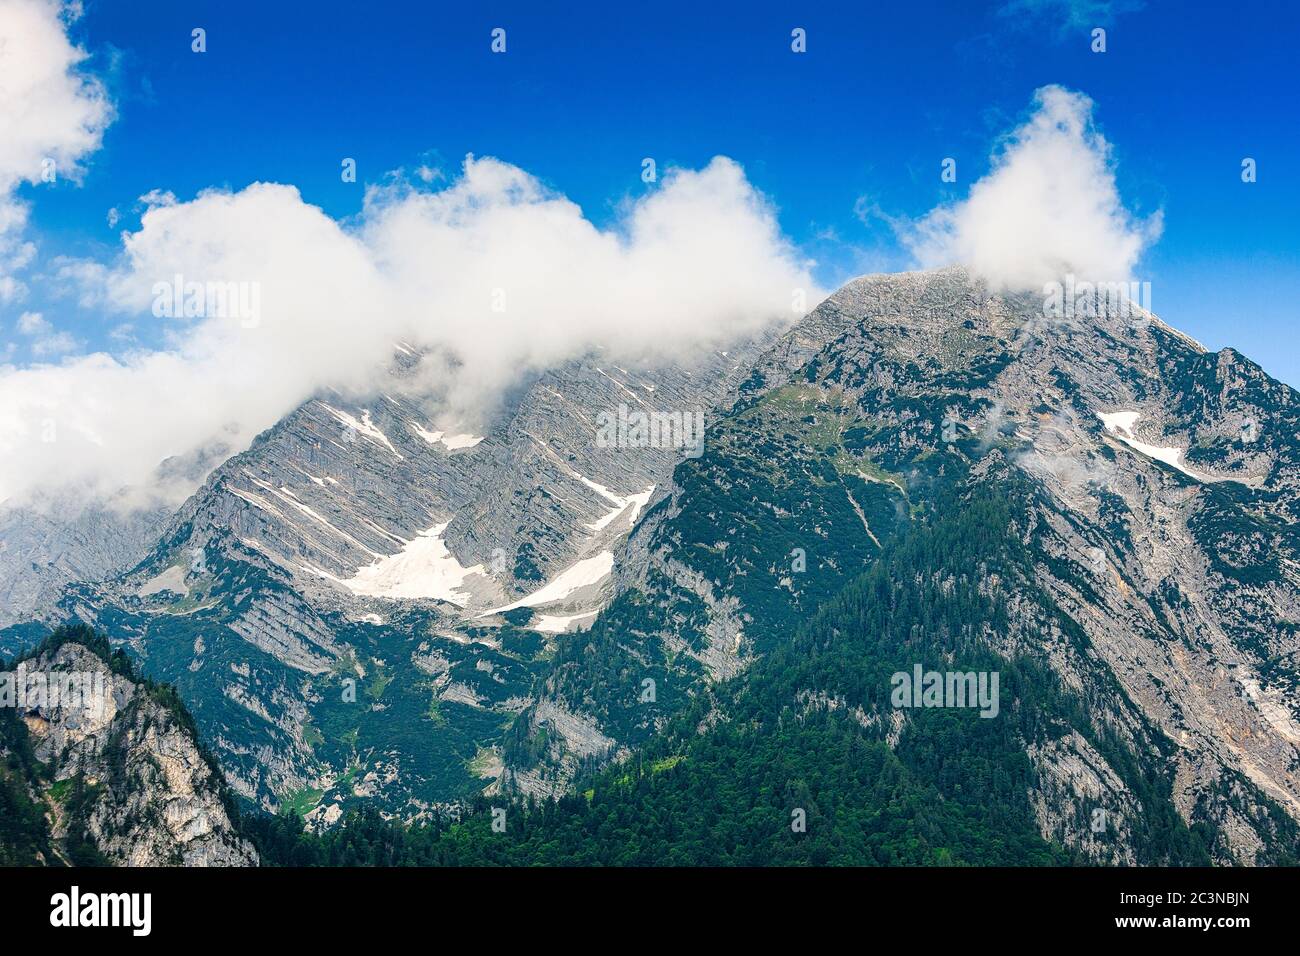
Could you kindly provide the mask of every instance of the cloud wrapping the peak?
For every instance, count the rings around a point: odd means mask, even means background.
[[[1033,112],[994,156],[990,172],[974,184],[965,200],[936,208],[903,235],[918,264],[926,268],[958,263],[966,265],[998,288],[1037,290],[1069,273],[1092,282],[1122,282],[1130,280],[1142,252],[1160,235],[1160,214],[1141,221],[1126,209],[1117,190],[1110,146],[1093,125],[1091,98],[1058,86],[1046,86],[1035,92]]]
[[[503,394],[524,376],[601,348],[613,360],[682,359],[795,316],[796,291],[802,290],[810,307],[821,296],[804,262],[779,231],[773,210],[734,162],[719,157],[702,170],[670,170],[657,187],[624,204],[611,228],[598,227],[573,203],[514,165],[470,157],[458,178],[435,191],[405,183],[370,189],[357,222],[343,225],[307,203],[292,186],[258,183],[237,192],[209,191],[190,201],[150,205],[137,232],[124,234],[119,262],[64,270],[83,281],[82,298],[135,325],[164,324],[166,347],[114,357],[101,354],[66,359],[62,364],[0,371],[0,499],[22,500],[41,488],[70,483],[100,496],[151,482],[157,463],[223,441],[238,451],[255,435],[321,389],[393,391],[401,387],[383,372],[400,340],[430,353],[418,379],[421,390],[438,398],[448,426],[488,417]],[[223,309],[171,309],[177,276],[184,293],[211,283],[256,293],[243,298],[257,313],[236,308],[233,293]],[[57,441],[42,438],[56,427]]]

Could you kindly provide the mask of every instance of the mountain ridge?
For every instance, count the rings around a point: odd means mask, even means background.
[[[598,448],[590,413],[573,414],[574,395],[600,385],[584,411],[624,401],[636,378],[598,366],[535,389],[512,442],[488,457],[516,476],[452,517],[426,510],[405,524],[386,548],[434,526],[460,568],[487,567],[500,540],[513,547],[513,590],[430,602],[351,595],[340,605],[337,580],[309,579],[218,529],[202,550],[213,585],[188,606],[165,588],[141,596],[168,613],[143,629],[139,609],[74,586],[64,610],[91,618],[180,683],[229,768],[242,765],[242,793],[268,806],[268,792],[312,811],[317,825],[374,801],[424,820],[486,787],[490,794],[554,796],[649,745],[678,718],[783,649],[802,620],[833,600],[887,552],[942,517],[939,511],[985,487],[1024,487],[1014,530],[1029,558],[1004,598],[1013,614],[971,646],[1010,662],[1023,659],[1101,708],[1096,716],[1018,730],[1017,746],[1031,767],[1028,802],[1041,837],[1097,862],[1135,861],[1144,851],[1134,825],[1139,790],[1168,777],[1168,807],[1220,863],[1272,858],[1279,852],[1271,807],[1300,810],[1296,772],[1300,450],[1297,394],[1231,349],[1212,354],[1136,305],[1093,302],[1085,320],[1049,316],[1040,295],[995,293],[962,269],[864,277],[848,283],[775,341],[740,354],[704,391],[669,390],[676,402],[711,408],[702,456]],[[610,515],[630,520],[603,546],[612,553],[612,571],[595,592],[578,587],[550,605],[476,617],[532,593],[525,545],[554,547],[553,531],[593,526]],[[312,409],[311,422],[350,426],[355,440],[384,460],[441,442],[394,427],[413,413],[390,397],[383,412]],[[859,711],[893,752],[919,732],[914,714],[879,712],[819,685],[794,688],[798,713],[817,701]],[[239,611],[218,651],[183,620],[244,593],[259,611]],[[1101,798],[1127,825],[1123,838],[1103,846],[1080,820],[1080,807]],[[299,490],[264,480],[243,490],[314,521],[299,505],[342,524]],[[493,482],[481,468],[457,473],[492,437],[470,449],[436,450],[440,469],[467,484]],[[537,566],[543,582],[584,553],[579,542]],[[365,708],[329,701],[347,679],[366,686]],[[331,561],[315,540],[284,538],[281,551]],[[159,555],[181,553],[193,532],[190,520],[173,522],[174,542]],[[540,497],[523,490],[534,466],[556,476]],[[443,788],[432,801],[407,786],[413,772]],[[214,702],[205,666],[233,675]],[[342,529],[377,554],[377,529]],[[558,444],[542,439],[547,421],[565,421]],[[433,746],[440,766],[410,767]],[[174,557],[149,568],[151,581],[176,566]],[[248,673],[250,646],[269,660]],[[653,480],[653,489],[633,513],[630,501]],[[307,446],[289,463],[315,465]],[[332,753],[323,775],[315,751]],[[202,577],[180,570],[180,587]],[[208,484],[239,479],[228,469]],[[414,703],[432,692],[427,714]],[[358,732],[378,749],[357,748]]]
[[[1293,513],[1296,500],[1295,393],[1228,351],[1213,356],[1140,311],[1118,316],[1103,311],[1094,325],[1042,323],[1040,299],[992,296],[958,269],[925,277],[868,277],[835,294],[761,360],[741,388],[742,401],[761,402],[798,379],[803,387],[833,387],[869,399],[858,447],[874,450],[871,486],[902,477],[907,493],[920,494],[954,450],[980,470],[988,450],[1002,444],[1014,465],[1040,482],[1050,496],[1042,503],[1041,584],[1084,623],[1095,654],[1119,671],[1125,691],[1188,751],[1180,775],[1179,809],[1188,819],[1221,772],[1242,772],[1295,813],[1294,736],[1295,576],[1273,575],[1272,587],[1241,584],[1207,566],[1226,561],[1208,531],[1218,519],[1246,523],[1249,536],[1272,534],[1284,553],[1294,554],[1294,529],[1273,528],[1261,508]],[[1111,436],[1097,415],[1101,409],[1136,406],[1162,428],[1150,437],[1186,436],[1187,462],[1229,483],[1199,481]],[[537,768],[566,766],[563,745],[548,758],[526,744],[540,729],[563,730],[534,718],[533,733],[515,737],[523,790],[554,792],[554,785],[537,783]],[[1144,536],[1142,554],[1123,554],[1085,525],[1101,518],[1117,538],[1121,529],[1107,512],[1118,504]],[[1170,559],[1159,542],[1168,532],[1149,517],[1182,506],[1182,561]],[[1215,688],[1213,702],[1193,719],[1163,683],[1194,689],[1203,682]],[[570,687],[555,708],[588,714],[611,694]],[[1207,581],[1192,608],[1167,603],[1175,569],[1187,581]],[[1268,758],[1241,750],[1229,725],[1252,725]],[[656,655],[651,637],[610,652],[614,660],[637,661]],[[1277,612],[1274,643],[1260,647],[1254,616]],[[1252,668],[1267,668],[1282,678],[1252,701]],[[1035,749],[1046,771],[1070,780],[1059,761],[1077,758]],[[915,306],[918,321],[899,321],[899,311],[927,282],[935,284]],[[846,312],[863,292],[883,285],[889,288],[854,317]],[[1256,840],[1240,822],[1229,822],[1248,857]],[[675,508],[684,521],[706,510],[703,497]],[[1141,590],[1164,589],[1135,602],[1133,575],[1145,566]],[[809,395],[812,415],[831,413],[823,393]],[[1141,676],[1147,655],[1164,661],[1157,676]],[[1191,420],[1191,403],[1214,411],[1216,420]],[[660,544],[680,555],[683,538],[670,531]],[[677,486],[683,471],[709,467],[708,451],[703,460],[678,466]],[[842,547],[856,519],[844,519],[835,542]],[[1094,567],[1109,575],[1115,587],[1098,590]],[[1160,617],[1176,609],[1184,618],[1170,629]],[[634,544],[658,516],[653,511],[631,539]],[[1171,409],[1154,407],[1155,398],[1178,398]],[[1064,668],[1070,681],[1082,679],[1077,664]],[[1110,605],[1102,616],[1088,609],[1090,603]],[[1175,650],[1189,640],[1197,649],[1190,655]],[[555,780],[562,790],[576,763]],[[1178,388],[1164,387],[1161,376],[1177,378]],[[1056,571],[1063,559],[1073,564],[1068,574]],[[773,544],[765,552],[770,559],[785,548]],[[588,732],[610,730],[598,718]],[[729,527],[744,527],[738,508]],[[1266,556],[1250,569],[1259,579]],[[1044,812],[1044,830],[1059,825]],[[1136,633],[1126,633],[1114,623],[1127,622]],[[883,334],[874,315],[890,324]]]

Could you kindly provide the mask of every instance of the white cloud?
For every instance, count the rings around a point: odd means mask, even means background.
[[[175,205],[177,201],[176,197],[172,192],[155,188],[144,195],[140,197],[138,208],[150,208],[158,206],[164,206]]]
[[[20,334],[34,339],[30,346],[31,353],[37,357],[44,357],[65,354],[78,348],[80,344],[72,335],[66,332],[55,332],[51,325],[40,312],[23,312],[16,321],[16,329]]]
[[[41,357],[62,355],[76,350],[82,344],[68,332],[57,332],[37,339],[30,348],[34,356]]]
[[[30,312],[23,312],[16,323],[19,333],[29,336],[45,333],[51,331],[51,326],[43,317],[42,313]]]
[[[920,266],[925,267],[964,263],[998,287],[1036,289],[1069,273],[1092,282],[1128,281],[1144,249],[1160,234],[1160,214],[1143,221],[1134,217],[1123,205],[1116,186],[1110,146],[1092,124],[1092,102],[1086,95],[1049,85],[1035,92],[1034,110],[994,157],[991,171],[972,186],[966,200],[937,208],[903,235]]]
[[[164,323],[170,339],[165,350],[69,358],[61,364],[0,371],[0,501],[65,481],[111,493],[123,486],[146,484],[159,461],[236,435],[234,451],[322,387],[366,390],[402,339],[432,349],[423,383],[440,392],[451,419],[485,415],[504,390],[529,371],[550,367],[603,345],[613,358],[680,357],[753,331],[776,319],[791,320],[796,288],[814,304],[820,294],[801,259],[779,232],[773,211],[735,163],[720,157],[700,171],[670,171],[656,190],[624,205],[613,228],[599,229],[575,205],[518,168],[494,159],[467,159],[459,178],[434,192],[404,184],[371,190],[359,221],[347,228],[306,203],[290,185],[256,184],[238,192],[210,191],[189,202],[150,205],[137,232],[124,234],[121,258],[106,268],[68,262],[61,274],[89,283],[82,296],[140,325]],[[186,282],[246,282],[260,294],[259,322],[252,324],[234,317],[154,318],[154,287],[180,274]],[[57,421],[57,441],[42,441],[41,421]]]
[[[63,21],[76,19],[81,9],[76,5],[64,5],[52,0],[0,0],[0,302],[19,298],[26,291],[22,282],[13,275],[31,261],[36,248],[19,237],[27,222],[28,206],[15,194],[22,183],[44,183],[47,167],[56,178],[78,179],[82,159],[100,147],[103,131],[112,119],[112,109],[102,83],[79,70],[87,54],[69,41]]]
[[[257,183],[239,192],[209,191],[184,204],[162,187],[141,197],[139,231],[124,234],[117,262],[59,259],[52,263],[55,280],[77,289],[79,304],[119,318],[117,339],[164,324],[164,349],[66,357],[58,364],[0,367],[0,503],[74,485],[83,494],[112,494],[125,485],[147,486],[162,459],[220,445],[241,446],[322,387],[362,390],[372,386],[399,338],[423,344],[433,352],[423,381],[439,391],[450,416],[483,416],[519,376],[603,346],[615,357],[678,355],[749,332],[779,316],[789,318],[797,287],[813,302],[819,294],[806,268],[779,233],[773,212],[733,162],[718,158],[704,170],[671,172],[657,190],[626,206],[615,228],[602,231],[585,218],[578,207],[517,168],[492,159],[469,161],[451,184],[431,162],[421,162],[418,189],[400,182],[370,191],[358,222],[346,227],[304,202],[292,186]],[[43,163],[52,159],[59,179],[79,178],[79,163],[98,147],[113,112],[102,83],[80,70],[87,54],[69,41],[64,23],[77,19],[79,8],[52,0],[0,0],[0,304],[22,299],[28,288],[16,273],[33,261],[36,246],[22,238],[28,210],[17,188],[42,181]],[[155,318],[155,288],[179,275],[192,282],[237,282],[257,292],[257,322],[217,314]],[[49,360],[80,344],[37,312],[28,312],[17,322],[32,357]],[[13,361],[15,343],[6,344],[2,361]]]

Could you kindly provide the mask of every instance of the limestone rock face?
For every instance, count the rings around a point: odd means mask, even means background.
[[[325,393],[303,404],[218,468],[163,526],[139,564],[102,582],[84,581],[66,588],[49,622],[74,616],[129,646],[147,674],[176,684],[237,792],[272,810],[298,795],[378,802],[413,817],[484,786],[471,762],[478,751],[498,748],[507,722],[527,704],[546,641],[588,624],[612,592],[621,544],[678,461],[692,453],[684,421],[701,427],[719,399],[735,386],[774,333],[759,341],[734,344],[682,364],[660,361],[635,365],[598,354],[531,377],[488,422],[446,422],[418,383],[418,356],[401,348],[389,372],[391,389],[365,397]],[[670,427],[640,440],[600,426],[640,415],[661,417]],[[510,611],[531,615],[539,646],[511,644]]]
[[[55,788],[78,780],[90,794],[75,818],[56,807],[53,838],[66,839],[70,828],[79,828],[99,852],[116,864],[136,866],[256,866],[257,853],[237,832],[223,797],[223,783],[217,770],[202,753],[182,715],[146,687],[112,671],[100,657],[79,643],[67,643],[24,664],[26,674],[43,674],[51,686],[65,686],[66,675],[77,675],[77,691],[51,694],[20,710],[37,758],[50,766]]]
[[[126,570],[148,552],[170,512],[158,507],[139,509],[83,508],[69,501],[70,509],[57,505],[0,508],[0,628],[19,625],[51,610],[56,603],[63,587],[72,582],[99,581]]]

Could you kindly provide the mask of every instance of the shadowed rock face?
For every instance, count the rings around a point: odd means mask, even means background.
[[[49,805],[55,847],[75,831],[113,863],[136,866],[246,866],[258,863],[253,846],[239,836],[223,798],[224,780],[200,750],[182,714],[145,687],[116,672],[86,646],[68,642],[23,664],[26,675],[40,675],[50,687],[73,674],[83,683],[70,696],[67,690],[19,708],[36,758],[49,766],[50,792],[42,796]],[[52,794],[57,790],[68,790],[74,783],[85,788],[86,798],[75,807]]]
[[[612,738],[606,752],[617,755],[662,727],[671,706],[635,705],[639,675],[656,680],[660,698],[696,696],[781,640],[815,602],[819,588],[869,564],[877,545],[922,519],[927,497],[947,472],[996,486],[1026,476],[1035,492],[1021,503],[1016,525],[1033,559],[1033,575],[1006,591],[1011,625],[988,641],[1009,656],[1031,639],[1065,684],[1088,697],[1096,727],[1120,728],[1137,760],[1150,760],[1156,738],[1169,744],[1173,802],[1186,822],[1211,821],[1221,861],[1251,862],[1276,836],[1266,818],[1271,806],[1300,817],[1299,637],[1300,605],[1300,400],[1232,349],[1212,354],[1142,310],[1099,310],[1071,321],[1045,317],[1042,296],[993,294],[960,269],[932,273],[865,277],[844,286],[762,356],[736,392],[731,413],[716,419],[701,459],[680,464],[662,502],[633,533],[621,562],[619,594],[636,595],[636,623],[630,624],[618,599],[592,628],[601,660],[561,654],[543,683],[543,704],[527,710],[518,740],[547,742],[508,751],[505,782],[528,792],[554,792],[567,786],[596,733]],[[1125,829],[1138,811],[1118,774],[1076,731],[1023,742],[1040,780],[1031,799],[1042,833],[1108,863],[1133,859]],[[1103,793],[1115,809],[1108,840],[1099,842],[1079,808]],[[1039,626],[1046,611],[1063,611],[1081,630],[1083,645],[1058,633],[1044,645]],[[621,667],[630,675],[625,688],[596,676]],[[796,547],[808,556],[806,573],[790,573]]]

